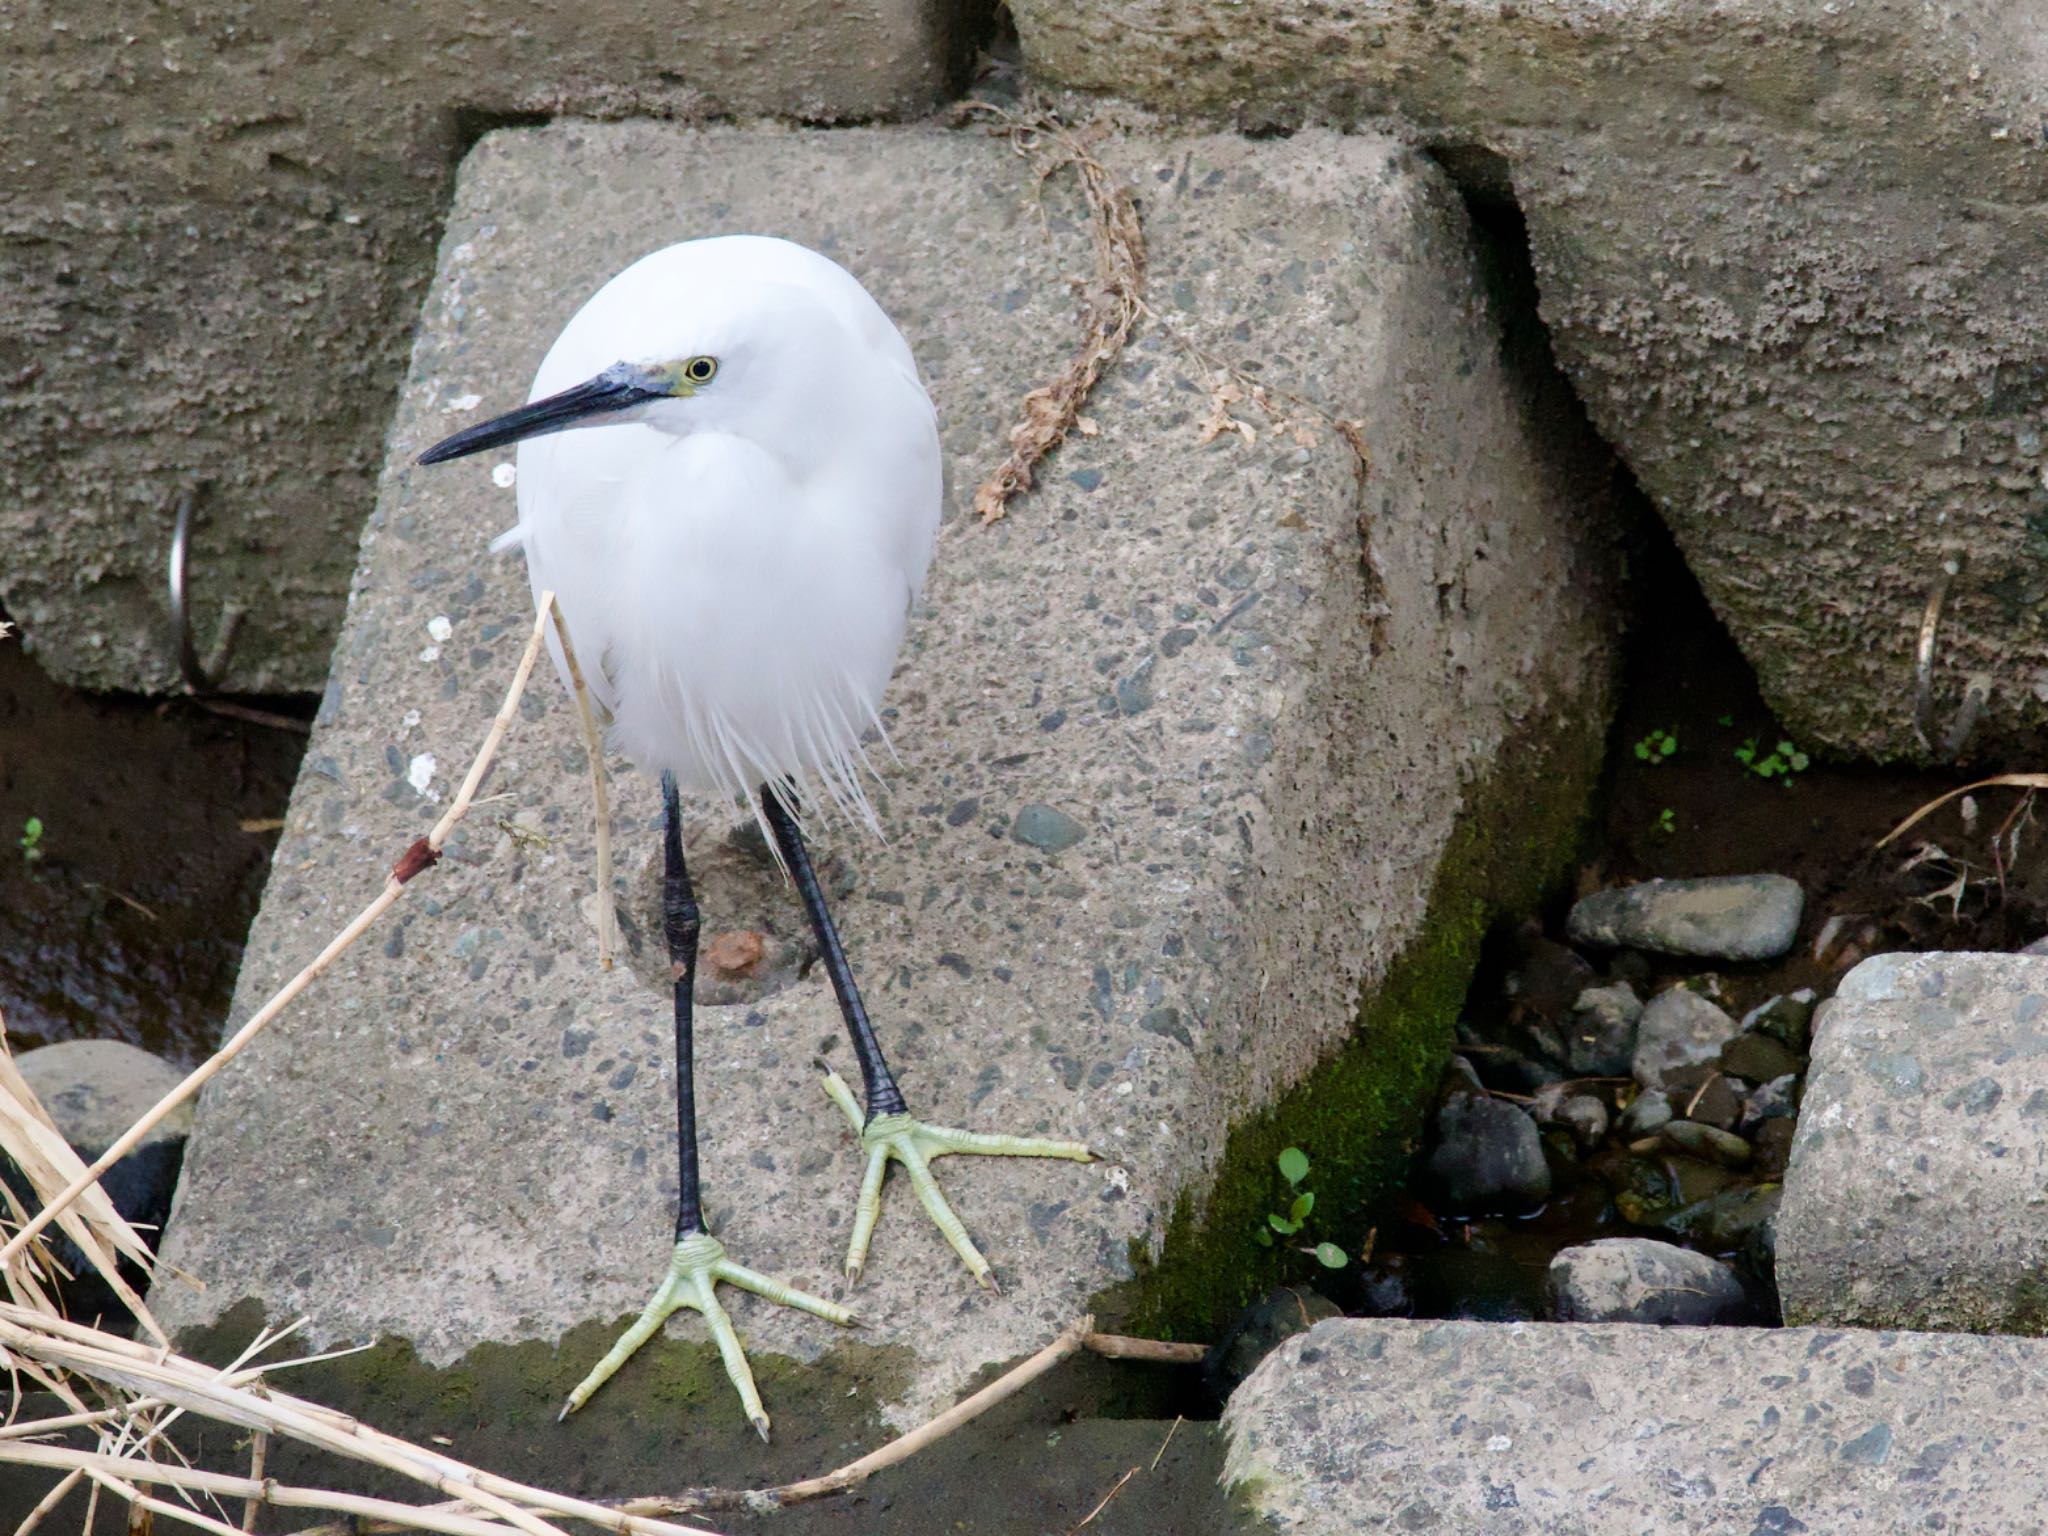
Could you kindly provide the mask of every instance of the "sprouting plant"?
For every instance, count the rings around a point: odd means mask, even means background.
[[[1809,766],[1809,757],[1789,740],[1781,740],[1767,753],[1761,749],[1758,738],[1751,737],[1733,751],[1733,755],[1752,773],[1763,779],[1778,778],[1789,786],[1792,777]]]
[[[43,853],[40,843],[44,833],[44,825],[39,817],[31,816],[24,821],[22,837],[18,840],[25,860],[32,863],[43,858]]]
[[[1658,765],[1675,754],[1678,748],[1678,740],[1675,732],[1661,729],[1654,729],[1634,745],[1633,751],[1636,758],[1653,766]]]
[[[1309,1159],[1298,1147],[1287,1147],[1277,1156],[1277,1166],[1291,1193],[1287,1215],[1270,1211],[1258,1235],[1262,1244],[1269,1247],[1274,1245],[1276,1237],[1293,1237],[1299,1234],[1314,1208],[1315,1194],[1301,1187],[1310,1172]],[[1326,1268],[1343,1268],[1350,1258],[1339,1245],[1325,1241],[1299,1250],[1314,1257]]]
[[[1657,829],[1667,834],[1675,834],[1675,810],[1670,807],[1665,807],[1660,812],[1655,823]]]

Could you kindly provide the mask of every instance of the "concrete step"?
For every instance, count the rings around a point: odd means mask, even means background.
[[[1793,1533],[2018,1532],[2039,1530],[2048,1501],[2048,1454],[2036,1429],[2048,1409],[2048,1343],[2010,1338],[1798,1328],[1771,1330],[1333,1320],[1286,1341],[1231,1398],[1225,1480],[1272,1528],[1311,1536],[1369,1530],[1457,1533],[1461,1536],[1638,1536],[1645,1532],[1777,1536]]]
[[[828,833],[840,924],[913,1108],[940,1122],[1084,1138],[1107,1157],[1099,1166],[952,1161],[940,1173],[1005,1289],[978,1293],[897,1180],[856,1302],[868,1326],[856,1345],[813,1319],[735,1299],[755,1358],[892,1360],[855,1383],[900,1419],[950,1398],[987,1366],[1025,1353],[1160,1252],[1171,1217],[1217,1189],[1227,1134],[1337,1050],[1404,954],[1425,999],[1382,1025],[1348,1136],[1397,1145],[1443,1053],[1489,891],[1529,879],[1575,811],[1602,743],[1613,636],[1608,538],[1598,495],[1539,433],[1523,384],[1505,374],[1463,206],[1430,162],[1382,138],[1105,137],[1094,151],[1141,198],[1157,309],[1088,406],[1097,431],[1068,442],[1005,521],[984,528],[965,511],[1028,391],[1058,376],[1076,342],[1074,289],[1095,267],[1070,177],[1043,187],[1009,143],[981,131],[715,129],[579,124],[490,135],[463,167],[323,708],[248,951],[238,1021],[336,931],[437,813],[486,729],[530,620],[524,571],[485,548],[514,515],[489,459],[423,472],[411,455],[480,412],[517,402],[554,332],[608,274],[678,237],[745,230],[795,236],[846,263],[904,325],[942,414],[952,513],[892,691],[885,843]],[[511,798],[484,811],[385,928],[355,950],[203,1098],[166,1256],[209,1282],[203,1296],[165,1288],[161,1316],[190,1331],[247,1299],[272,1316],[309,1312],[313,1342],[395,1335],[441,1365],[488,1341],[541,1340],[636,1312],[667,1260],[674,1188],[667,968],[650,952],[604,975],[581,906],[593,876],[574,711],[546,680],[529,695],[489,788]],[[710,1219],[740,1260],[830,1296],[847,1292],[839,1275],[859,1163],[810,1059],[848,1056],[824,975],[798,972],[803,922],[790,894],[726,807],[693,806],[688,840],[708,927],[766,934],[769,977],[699,1012],[699,1103]],[[1327,420],[1292,405],[1285,427],[1239,402],[1248,431],[1203,432],[1223,380],[1189,343],[1359,422],[1369,475]],[[630,772],[617,785],[627,920],[654,934],[655,786]],[[660,1374],[638,1360],[605,1392],[624,1402]],[[1453,829],[1482,804],[1496,845]]]
[[[1816,1014],[1811,1064],[1777,1224],[1777,1277],[1787,1319],[1799,1323],[2038,1333],[2048,1330],[2048,973],[2048,958],[2003,952],[1876,955],[1857,966]]]

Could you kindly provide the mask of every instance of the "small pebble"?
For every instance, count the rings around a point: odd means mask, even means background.
[[[1673,1088],[1672,1074],[1681,1069],[1715,1063],[1724,1045],[1739,1032],[1735,1021],[1713,1003],[1687,988],[1674,987],[1658,995],[1645,1009],[1637,1028],[1637,1043],[1631,1066],[1635,1077],[1645,1088]]]
[[[1746,1132],[1768,1120],[1793,1117],[1797,1112],[1796,1093],[1797,1079],[1794,1074],[1788,1073],[1754,1089],[1745,1103],[1741,1125]]]
[[[1754,1154],[1751,1145],[1741,1137],[1718,1127],[1688,1120],[1673,1120],[1662,1127],[1658,1134],[1663,1144],[1675,1151],[1712,1162],[1724,1167],[1740,1167],[1750,1162]]]
[[[1622,1115],[1620,1125],[1623,1132],[1634,1139],[1654,1134],[1674,1117],[1674,1110],[1667,1093],[1653,1089],[1639,1093]]]
[[[1776,1038],[1759,1032],[1745,1032],[1728,1043],[1719,1056],[1722,1071],[1755,1083],[1767,1082],[1798,1071],[1803,1064],[1800,1057]]]

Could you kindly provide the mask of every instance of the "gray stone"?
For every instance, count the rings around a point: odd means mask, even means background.
[[[1808,0],[1544,0],[1298,6],[1283,0],[1014,0],[1024,57],[1041,78],[1255,127],[1394,119],[1487,193],[1512,195],[1526,217],[1544,321],[1594,420],[1635,469],[1797,743],[1883,757],[1952,756],[1960,745],[2025,758],[2048,723],[2048,578],[2032,544],[2048,448],[2040,423],[2048,403],[2048,314],[2038,302],[2039,227],[2031,216],[1982,218],[1983,209],[2034,209],[2048,199],[2048,160],[2038,148],[2048,22],[2039,6],[2000,0],[1870,0],[1817,8]],[[1923,735],[1916,728],[1913,634],[1931,591],[1967,556],[1940,616]]]
[[[1619,982],[1581,991],[1565,1030],[1567,1056],[1566,1065],[1575,1073],[1586,1076],[1616,1076],[1630,1073],[1636,1040],[1636,1028],[1644,1007],[1628,983]]]
[[[1621,1236],[1561,1250],[1548,1267],[1556,1319],[1569,1323],[1637,1323],[1667,1325],[1705,1325],[1731,1320],[1747,1310],[1747,1298],[1739,1280],[1727,1266],[1701,1253],[1652,1239]]]
[[[1548,1198],[1552,1180],[1535,1120],[1511,1103],[1479,1095],[1454,1096],[1439,1109],[1436,1119],[1437,1143],[1426,1164],[1444,1210],[1471,1214],[1526,1210]]]
[[[1432,1531],[1461,1536],[1641,1536],[1645,1532],[1777,1536],[1801,1532],[1888,1536],[1943,1530],[2019,1533],[2036,1529],[2048,1500],[2048,1459],[2037,1427],[2048,1414],[2048,1342],[1998,1337],[1789,1329],[1526,1326],[1443,1321],[1331,1320],[1283,1344],[1232,1398],[1223,1422],[1229,1441],[1224,1477],[1265,1528],[1302,1536],[1347,1536],[1356,1531]]]
[[[1803,988],[1770,999],[1742,1017],[1742,1029],[1768,1035],[1802,1056],[1807,1051],[1812,1019],[1816,1004],[1816,994],[1812,988]]]
[[[1744,1031],[1722,1050],[1720,1061],[1721,1071],[1753,1083],[1762,1083],[1797,1074],[1803,1064],[1798,1056],[1779,1041],[1764,1033]]]
[[[1692,1204],[1660,1214],[1654,1221],[1659,1229],[1709,1252],[1721,1253],[1745,1248],[1774,1221],[1782,1200],[1782,1185],[1770,1183],[1728,1188]]]
[[[1741,1123],[1744,1130],[1749,1130],[1766,1120],[1793,1117],[1797,1111],[1797,1076],[1788,1073],[1756,1088],[1745,1101]]]
[[[1637,1081],[1647,1088],[1665,1088],[1667,1075],[1683,1069],[1715,1063],[1723,1046],[1738,1032],[1736,1022],[1712,1002],[1685,987],[1672,987],[1651,1000],[1639,1022],[1632,1071]]]
[[[1762,875],[1648,881],[1593,893],[1574,904],[1568,919],[1569,932],[1576,942],[1607,946],[1627,945],[1669,954],[1733,960],[1771,959],[1786,953],[1794,942],[1805,899],[1798,883],[1782,875]]]
[[[1778,1277],[1788,1320],[1862,1326],[1913,1326],[2037,1333],[2048,1327],[2042,1277],[2048,1270],[2048,1032],[2048,959],[2011,954],[1937,953],[1873,956],[1852,970],[1817,1016],[1811,1063],[1793,1141],[1778,1232]]]
[[[1568,1128],[1581,1151],[1590,1152],[1605,1139],[1609,1126],[1609,1115],[1606,1105],[1599,1099],[1590,1095],[1580,1094],[1566,1099],[1559,1107],[1556,1118],[1558,1122]]]
[[[1086,835],[1086,828],[1074,818],[1054,808],[1033,804],[1021,807],[1012,825],[1011,834],[1016,841],[1049,853],[1061,853],[1072,847]]]
[[[1205,1387],[1217,1402],[1225,1398],[1285,1339],[1304,1332],[1322,1320],[1342,1315],[1336,1304],[1314,1291],[1300,1287],[1284,1287],[1274,1290],[1244,1309],[1211,1349],[1202,1364]]]
[[[16,1058],[16,1065],[68,1142],[89,1160],[102,1152],[184,1079],[185,1074],[151,1052],[117,1040],[74,1040],[34,1048]],[[175,1108],[139,1145],[182,1142],[190,1130],[193,1112],[189,1101]]]
[[[1620,1126],[1624,1133],[1633,1138],[1654,1133],[1673,1118],[1674,1108],[1667,1094],[1660,1090],[1646,1089],[1635,1097],[1621,1116]]]
[[[432,273],[452,166],[484,126],[536,116],[702,118],[770,113],[816,122],[923,115],[963,80],[982,24],[961,0],[586,0],[573,6],[480,7],[458,0],[325,10],[290,0],[238,0],[231,15],[173,7],[64,9],[62,22],[20,15],[0,42],[0,158],[9,167],[0,264],[0,438],[0,599],[47,671],[78,686],[167,691],[179,682],[163,572],[175,498],[205,481],[189,568],[198,650],[210,662],[232,630],[225,680],[239,691],[318,690],[324,681],[421,294]]]
[[[1573,730],[1571,762],[1596,761],[1609,668],[1608,537],[1574,473],[1538,455],[1485,313],[1462,204],[1428,162],[1371,137],[1101,139],[1114,178],[1143,185],[1152,283],[1185,334],[1358,417],[1375,462],[1368,491],[1386,612],[1376,654],[1360,562],[1356,460],[1321,426],[1199,441],[1211,384],[1178,340],[1147,325],[1089,403],[1098,434],[1069,441],[1006,520],[984,529],[965,509],[1027,391],[1059,375],[1075,345],[1071,273],[1092,271],[1086,215],[1064,177],[1045,187],[1050,240],[1031,207],[1032,169],[998,139],[937,129],[800,131],[581,124],[489,135],[464,164],[323,714],[247,951],[238,1020],[326,941],[440,809],[497,707],[532,612],[520,565],[485,553],[514,512],[489,459],[426,471],[411,456],[470,412],[518,399],[554,331],[609,272],[680,233],[785,232],[842,258],[903,324],[939,403],[953,509],[891,693],[884,841],[823,825],[818,848],[843,870],[835,911],[913,1109],[939,1121],[1083,1137],[1106,1155],[1096,1167],[954,1158],[939,1174],[1006,1289],[979,1294],[901,1184],[890,1189],[850,1337],[783,1309],[733,1302],[756,1359],[882,1347],[904,1363],[885,1408],[900,1420],[950,1400],[985,1367],[1029,1352],[1162,1245],[1170,1211],[1212,1190],[1229,1130],[1354,1037],[1360,1003],[1418,940],[1460,806],[1495,772],[1527,773],[1537,721]],[[540,1340],[637,1310],[666,1260],[674,1195],[668,985],[657,950],[657,789],[638,772],[614,779],[625,915],[642,941],[630,964],[600,973],[581,903],[591,887],[589,815],[573,708],[537,678],[488,785],[513,801],[481,812],[388,922],[404,945],[359,944],[206,1092],[168,1245],[209,1288],[165,1298],[164,1321],[187,1329],[250,1297],[275,1318],[310,1314],[312,1342],[400,1334],[439,1364],[486,1340]],[[747,1002],[698,1010],[698,1095],[710,1221],[741,1262],[836,1295],[858,1164],[809,1060],[849,1058],[822,967]],[[686,831],[706,924],[800,941],[801,909],[735,811],[690,803]],[[1058,807],[1089,834],[1055,858],[1008,835],[1027,805]],[[1129,718],[1100,708],[1106,684],[1157,646],[1150,708]],[[1158,638],[1181,611],[1194,635],[1169,658]],[[425,625],[440,616],[455,636],[423,659]],[[437,763],[422,795],[407,773],[428,752]]]

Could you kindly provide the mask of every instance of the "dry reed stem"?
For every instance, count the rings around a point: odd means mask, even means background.
[[[1033,162],[1037,188],[1069,166],[1075,170],[1088,211],[1096,280],[1084,297],[1083,333],[1079,347],[1057,379],[1026,394],[1009,436],[1012,451],[976,491],[973,506],[985,526],[1005,516],[1011,499],[1032,488],[1036,467],[1073,429],[1096,382],[1122,351],[1141,310],[1146,258],[1143,233],[1133,195],[1091,153],[1087,129],[1072,130],[1048,112],[1019,120],[983,106],[978,109],[993,114],[1016,152]]]
[[[619,941],[614,890],[611,822],[602,734],[597,726],[588,690],[558,601],[554,604],[553,624],[562,652],[586,745],[596,826],[599,964],[602,969],[611,970]]]
[[[628,1536],[708,1536],[700,1528],[633,1516],[597,1503],[536,1488],[478,1469],[450,1456],[383,1433],[348,1416],[261,1385],[237,1386],[228,1376],[189,1359],[7,1303],[0,1303],[0,1352],[33,1359],[100,1384],[139,1394],[218,1421],[276,1434],[408,1477],[498,1519],[496,1536],[509,1536],[508,1525],[538,1536],[559,1536],[558,1528],[538,1516],[543,1514],[579,1519]],[[0,1464],[20,1459],[35,1446],[0,1441]],[[435,1515],[455,1512],[445,1508],[397,1505],[399,1509]]]
[[[1078,1532],[1093,1522],[1140,1469],[1134,1465],[1124,1473],[1091,1511],[1079,1522],[1069,1530],[1068,1536],[1077,1536]]]
[[[2048,789],[2048,773],[2008,773],[1985,778],[1949,791],[1920,806],[1883,837],[1873,846],[1881,848],[1892,842],[1921,820],[1950,801],[1979,789],[1990,787],[2014,787],[2032,789]]]
[[[4,1018],[0,1018],[0,1151],[10,1157],[39,1196],[84,1176],[86,1169],[18,1069],[6,1045]],[[77,1210],[62,1211],[59,1226],[147,1331],[161,1342],[167,1342],[156,1320],[119,1272],[119,1259],[125,1257],[148,1275],[154,1263],[149,1248],[94,1181],[87,1183],[90,1193]],[[54,1263],[44,1251],[39,1263],[8,1267],[5,1274],[8,1290],[17,1300],[41,1310],[55,1310],[35,1271],[54,1272]],[[9,1190],[5,1204],[26,1232],[30,1225],[27,1214]]]
[[[30,1536],[41,1522],[77,1485],[85,1475],[79,1471],[73,1471],[60,1480],[29,1512],[15,1529],[14,1536]]]
[[[852,1490],[879,1471],[903,1462],[984,1413],[1081,1349],[1112,1358],[1183,1364],[1198,1361],[1207,1351],[1200,1345],[1167,1343],[1092,1332],[1092,1319],[1084,1316],[1041,1350],[977,1392],[921,1426],[873,1452],[820,1477],[764,1489],[694,1488],[675,1493],[607,1501],[609,1507],[629,1516],[740,1510],[762,1513]],[[371,1522],[349,1526],[331,1524],[303,1529],[295,1536],[387,1536],[403,1527]]]
[[[304,968],[255,1013],[212,1057],[195,1069],[55,1196],[39,1189],[46,1199],[43,1207],[0,1250],[0,1271],[10,1268],[30,1241],[90,1190],[96,1189],[98,1178],[136,1146],[169,1113],[192,1096],[237,1055],[401,897],[409,880],[436,862],[448,836],[465,815],[509,725],[534,666],[554,602],[552,591],[541,594],[534,627],[503,703],[454,800],[426,838],[407,851],[376,898]]]

